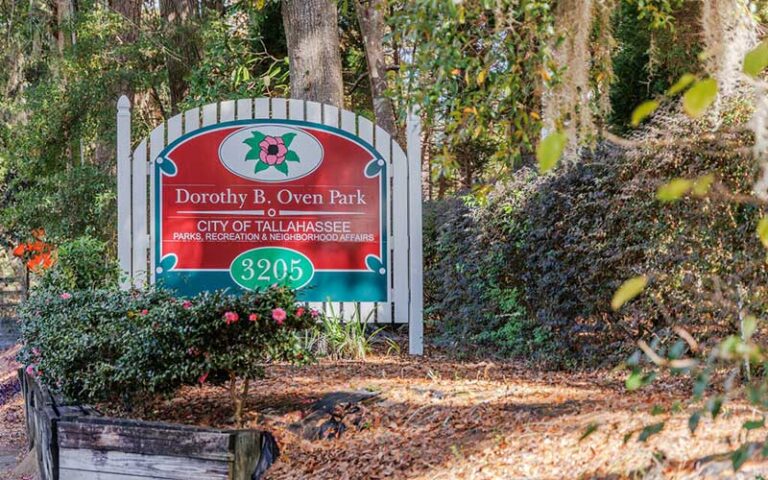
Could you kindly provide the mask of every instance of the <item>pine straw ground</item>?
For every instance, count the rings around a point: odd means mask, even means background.
[[[674,415],[663,432],[644,443],[638,443],[635,436],[624,446],[624,434],[667,417],[649,415],[652,406],[682,399],[689,387],[682,382],[665,382],[640,393],[627,393],[623,387],[623,373],[607,371],[572,373],[541,371],[518,363],[460,362],[434,353],[420,359],[380,355],[361,362],[323,362],[311,367],[276,366],[252,390],[247,427],[271,430],[277,438],[283,453],[268,475],[269,479],[437,479],[714,478],[756,478],[768,468],[754,457],[736,477],[723,457],[705,458],[737,447],[741,422],[759,415],[743,405],[731,405],[724,416],[715,422],[704,421],[694,439],[687,433],[687,414]],[[359,389],[380,392],[380,398],[366,406],[366,428],[359,431],[348,430],[339,439],[308,442],[287,431],[286,424],[298,420],[306,406],[327,392]],[[174,399],[158,402],[132,414],[149,419],[231,428],[231,416],[226,389],[214,386],[186,388]],[[17,399],[0,408],[0,443],[20,446],[21,421]],[[579,441],[588,424],[600,425],[592,435]],[[750,440],[762,440],[766,432],[758,430]]]

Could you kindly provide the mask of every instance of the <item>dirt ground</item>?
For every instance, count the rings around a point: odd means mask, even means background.
[[[768,468],[756,455],[735,475],[727,457],[716,456],[737,447],[746,438],[738,432],[743,421],[761,416],[743,405],[731,405],[718,421],[704,420],[694,438],[687,431],[687,413],[650,415],[654,405],[667,405],[684,398],[688,387],[681,382],[661,384],[647,391],[628,393],[623,388],[624,373],[608,371],[574,373],[540,371],[520,363],[460,362],[433,353],[423,358],[376,356],[360,362],[324,362],[310,367],[275,366],[251,391],[247,427],[273,431],[282,450],[280,459],[267,474],[270,480],[285,479],[477,479],[762,478]],[[307,441],[292,433],[286,425],[301,419],[308,405],[328,392],[366,390],[379,393],[378,397],[364,405],[362,429],[351,428],[335,439]],[[226,389],[214,386],[185,388],[175,399],[158,402],[132,414],[149,419],[231,428],[231,412]],[[23,443],[23,417],[17,397],[0,407],[0,447],[20,448]],[[637,432],[645,425],[668,419],[665,429],[645,443],[637,442]],[[753,430],[750,441],[763,441],[766,430]],[[579,440],[590,425],[598,427],[589,437]],[[636,432],[625,445],[624,436],[630,432]]]

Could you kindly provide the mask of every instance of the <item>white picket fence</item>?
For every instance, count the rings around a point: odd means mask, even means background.
[[[353,302],[328,302],[312,304],[328,313],[332,312],[347,319],[359,318],[375,323],[407,323],[409,327],[409,352],[415,355],[423,354],[422,198],[421,171],[421,128],[418,114],[409,115],[406,128],[407,152],[383,129],[367,119],[352,112],[329,105],[295,99],[265,98],[231,100],[210,104],[178,114],[154,129],[132,152],[130,101],[124,96],[118,101],[117,124],[118,240],[119,263],[124,276],[123,288],[142,288],[155,280],[149,259],[154,258],[154,181],[154,162],[166,146],[183,135],[204,127],[236,120],[263,119],[286,119],[310,122],[340,129],[358,136],[373,146],[389,164],[388,226],[390,255],[389,282],[389,301],[385,303]]]

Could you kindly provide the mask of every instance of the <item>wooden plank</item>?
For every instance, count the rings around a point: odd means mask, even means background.
[[[323,124],[330,127],[339,128],[339,110],[337,107],[330,105],[323,105]]]
[[[228,480],[230,468],[229,462],[225,462],[159,455],[146,455],[113,451],[61,448],[59,452],[59,459],[61,472],[60,480],[88,478],[84,472],[125,475],[125,478],[135,478],[146,477],[173,480],[205,479],[216,480]]]
[[[132,245],[131,228],[132,224],[131,209],[131,154],[130,150],[131,140],[131,123],[130,102],[127,96],[123,95],[118,101],[117,108],[117,201],[118,224],[117,228],[118,238],[117,247],[120,272],[120,288],[127,288],[131,285]]]
[[[306,108],[306,121],[322,124],[323,110],[323,105],[317,102],[308,101],[305,102]],[[307,307],[314,309],[320,312],[324,312],[324,307],[323,302],[308,302]]]
[[[357,302],[356,308],[358,317],[360,321],[372,323],[377,322],[378,305],[373,302]],[[374,142],[374,126],[372,122],[365,117],[359,116],[358,119],[358,136],[367,143],[373,146]]]
[[[387,301],[377,303],[376,308],[376,319],[377,323],[390,323],[393,321],[392,312],[392,249],[393,242],[392,231],[392,218],[393,214],[392,205],[391,176],[392,175],[391,146],[392,140],[390,135],[380,126],[375,126],[375,148],[382,156],[387,167],[384,180],[387,193],[386,204],[386,217],[385,219],[387,232],[385,249],[387,257],[386,264],[386,275]]]
[[[189,133],[200,128],[200,108],[195,108],[190,110],[189,110],[184,113],[184,132]]]
[[[132,205],[133,219],[132,236],[133,240],[132,265],[132,271],[133,287],[142,288],[148,280],[148,266],[147,259],[149,238],[148,233],[148,207],[147,200],[148,190],[147,163],[147,142],[145,138],[138,146],[133,155],[133,186]]]
[[[233,480],[251,480],[261,457],[262,433],[253,431],[240,431],[235,434],[234,448],[235,458],[231,479]]]
[[[270,98],[256,98],[254,101],[254,119],[266,119],[270,118]]]
[[[171,143],[182,135],[183,121],[183,114],[178,114],[168,120],[167,125],[167,138],[166,145]]]
[[[306,101],[305,103],[306,113],[305,117],[307,121],[317,123],[322,123],[322,109],[323,105],[317,102],[311,101]]]
[[[277,119],[287,119],[287,103],[285,99],[281,98],[271,98],[271,108],[272,118]]]
[[[252,99],[238,99],[237,102],[237,120],[245,120],[253,118],[253,103]]]
[[[146,425],[124,426],[117,424],[95,424],[77,420],[73,421],[61,421],[58,425],[58,444],[60,448],[85,449],[104,451],[117,451],[136,454],[174,456],[224,462],[234,461],[234,452],[230,450],[233,434],[224,432],[208,431],[187,431]]]
[[[212,125],[217,123],[218,120],[217,115],[217,103],[212,104],[204,105],[203,110],[203,116],[202,125],[203,127]]]
[[[220,123],[232,121],[235,119],[235,101],[231,100],[227,100],[220,103],[220,117],[219,121]]]
[[[346,131],[354,135],[357,135],[357,123],[358,117],[352,112],[345,110],[341,110],[341,129]],[[353,302],[342,302],[337,309],[340,313],[341,317],[347,320],[353,320],[359,313],[359,309],[357,304]]]
[[[302,100],[292,98],[288,100],[288,106],[289,118],[293,120],[298,120],[302,121],[305,119],[304,106],[304,101]]]
[[[155,166],[158,156],[165,147],[164,132],[164,126],[162,123],[150,133],[150,161],[148,166],[149,170],[149,205],[155,206]],[[156,213],[155,208],[150,208],[149,240],[150,256],[150,279],[151,283],[155,283],[155,279],[156,273],[153,267],[156,254],[155,250],[154,227],[156,223]]]
[[[407,139],[408,177],[408,192],[409,240],[409,281],[410,295],[409,318],[409,354],[414,355],[423,355],[423,263],[422,240],[422,202],[421,169],[421,129],[420,118],[417,112],[411,111],[407,118],[406,134]]]
[[[393,141],[392,148],[392,167],[393,173],[392,192],[393,240],[392,248],[393,254],[392,262],[393,288],[393,317],[395,323],[409,323],[409,278],[408,263],[409,259],[408,218],[408,188],[407,177],[408,167],[406,154],[397,143]]]

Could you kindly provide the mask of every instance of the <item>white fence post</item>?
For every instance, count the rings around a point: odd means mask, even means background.
[[[422,196],[421,173],[421,121],[417,110],[411,110],[408,115],[406,129],[407,140],[409,219],[409,270],[410,274],[409,331],[409,354],[414,355],[423,355],[423,263],[422,240]]]
[[[132,259],[131,254],[132,244],[131,197],[131,153],[130,149],[131,141],[131,105],[127,96],[122,95],[117,103],[117,171],[118,243],[118,256],[120,272],[120,286],[125,289],[131,286]]]

